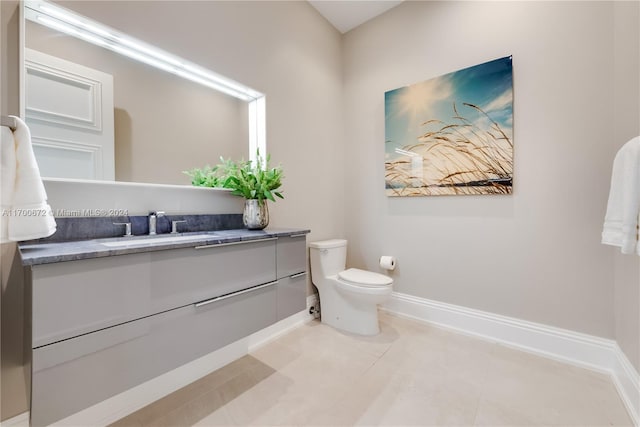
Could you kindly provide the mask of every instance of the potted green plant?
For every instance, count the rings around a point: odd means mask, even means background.
[[[269,216],[267,202],[269,200],[275,202],[277,197],[284,199],[283,195],[277,190],[282,186],[283,170],[281,166],[269,167],[270,155],[264,162],[258,151],[256,161],[248,160],[236,161],[220,157],[221,163],[214,167],[197,168],[184,172],[192,178],[192,184],[196,186],[216,187],[227,188],[231,190],[231,194],[246,198],[243,216],[243,223],[248,229],[255,230],[265,229],[269,222]]]

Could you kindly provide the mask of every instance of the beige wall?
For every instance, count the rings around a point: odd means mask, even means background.
[[[614,91],[615,97],[613,134],[614,138],[614,146],[621,146],[632,137],[640,135],[640,34],[639,30],[640,16],[640,2],[616,2],[614,12]],[[614,294],[615,338],[621,348],[638,371],[640,371],[640,262],[638,256],[621,255],[618,250],[612,248],[614,255]]]
[[[150,42],[254,88],[267,95],[267,147],[274,164],[282,163],[285,171],[284,190],[285,200],[270,205],[272,226],[311,227],[311,240],[342,235],[343,178],[344,174],[341,117],[342,88],[341,71],[341,38],[339,33],[332,27],[306,2],[198,2],[180,1],[154,2],[151,9],[148,2],[71,2],[61,4],[140,39]]]
[[[0,3],[1,29],[0,33],[1,55],[2,60],[1,64],[0,85],[0,110],[3,115],[11,114],[15,115],[19,114],[19,90],[18,79],[19,69],[18,65],[19,45],[19,12],[17,0],[4,0]]]
[[[33,49],[110,74],[114,77],[115,139],[115,176],[117,181],[175,184],[189,184],[191,179],[181,171],[219,163],[220,156],[237,159],[248,158],[248,104],[245,102],[125,57],[109,50],[98,47],[27,20],[25,36],[25,46]]]
[[[1,316],[1,338],[0,393],[0,421],[20,414],[28,409],[27,374],[29,367],[27,363],[28,355],[24,350],[26,345],[24,321],[24,299],[23,272],[19,255],[15,243],[5,243],[0,245],[1,257],[0,273],[2,277]]]
[[[0,244],[0,342],[0,420],[8,419],[27,410],[28,404],[27,388],[25,372],[24,333],[24,296],[22,282],[22,271],[15,243]],[[17,1],[0,1],[0,115],[19,115],[18,66],[19,38],[19,13]]]
[[[384,253],[398,256],[398,268],[394,273],[396,291],[408,294],[614,339],[613,251],[599,242],[607,200],[611,163],[619,142],[612,135],[613,107],[613,5],[609,2],[445,2],[407,2],[345,35],[343,49],[346,130],[345,229],[351,244],[348,255],[353,265],[377,270],[377,258]],[[384,92],[512,53],[514,70],[514,194],[510,196],[387,198],[384,193]]]

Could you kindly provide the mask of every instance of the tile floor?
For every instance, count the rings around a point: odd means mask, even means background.
[[[316,321],[304,325],[198,381],[122,419],[111,426],[260,426],[271,425],[304,426],[380,425],[397,426],[632,426],[631,421],[611,381],[607,376],[410,320],[381,313],[381,334],[375,337],[359,337],[339,332]]]

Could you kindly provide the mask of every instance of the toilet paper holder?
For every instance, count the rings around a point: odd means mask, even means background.
[[[393,256],[384,255],[380,257],[379,264],[381,268],[391,271],[395,269],[397,264],[397,259]]]

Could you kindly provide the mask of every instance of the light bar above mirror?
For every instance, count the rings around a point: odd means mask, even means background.
[[[204,68],[196,64],[125,34],[54,4],[43,0],[30,0],[25,2],[25,18],[91,43],[100,46],[154,67],[211,88],[247,102],[251,102],[260,98],[264,95],[246,86]]]

